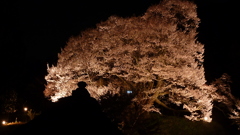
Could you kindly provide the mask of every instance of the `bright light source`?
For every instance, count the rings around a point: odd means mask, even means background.
[[[24,107],[24,111],[27,111],[29,109],[26,107]]]
[[[127,94],[131,94],[133,92],[131,90],[127,90]]]
[[[2,123],[4,126],[6,123],[6,121],[3,120]]]
[[[208,118],[206,117],[203,118],[205,119],[203,120],[208,121]]]

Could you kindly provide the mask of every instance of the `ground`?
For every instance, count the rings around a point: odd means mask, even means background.
[[[4,125],[0,125],[0,135],[8,135],[17,128],[21,125],[22,125],[22,123],[18,123],[16,124]]]
[[[205,122],[193,122],[182,117],[176,116],[161,116],[153,114],[147,119],[142,119],[135,125],[134,130],[130,129],[126,132],[130,133],[134,135],[240,135],[239,133],[235,132],[223,125],[217,122],[213,122],[209,123]],[[22,124],[23,123],[18,123],[14,124],[6,125],[1,125],[0,128],[0,135],[8,135]]]

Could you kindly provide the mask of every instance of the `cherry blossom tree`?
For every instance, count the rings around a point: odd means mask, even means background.
[[[216,91],[216,92],[212,94],[212,97],[216,103],[221,104],[216,107],[226,114],[228,114],[229,118],[233,120],[233,121],[236,125],[240,126],[240,114],[239,116],[240,110],[240,100],[235,97],[231,94],[231,78],[228,74],[224,73],[221,77],[212,82],[212,85],[215,87]]]
[[[139,111],[145,111],[149,112],[154,111],[161,114],[161,110],[156,106],[161,106],[168,109],[172,109],[168,104],[175,104],[190,112],[192,114],[184,116],[191,120],[203,120],[211,123],[212,108],[214,100],[222,101],[222,97],[216,94],[217,88],[213,85],[206,85],[206,79],[205,81],[203,62],[204,45],[197,41],[197,30],[200,20],[197,15],[196,8],[198,7],[192,2],[184,0],[163,0],[160,4],[149,7],[143,16],[124,18],[112,16],[107,20],[96,25],[96,28],[83,31],[79,36],[70,38],[67,44],[58,56],[58,60],[57,65],[48,67],[48,74],[45,78],[47,82],[46,88],[44,92],[45,96],[50,98],[54,102],[60,98],[70,96],[73,90],[77,88],[77,82],[83,81],[88,84],[87,88],[90,94],[101,103],[101,100],[110,98],[117,94],[120,98],[130,91],[132,105],[138,106]]]

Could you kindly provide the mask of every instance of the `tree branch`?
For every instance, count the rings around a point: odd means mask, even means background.
[[[190,111],[184,110],[176,110],[172,108],[169,107],[162,102],[158,99],[155,99],[155,103],[157,103],[157,104],[162,106],[167,109],[178,112],[188,112]]]

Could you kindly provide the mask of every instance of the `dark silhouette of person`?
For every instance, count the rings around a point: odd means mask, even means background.
[[[99,104],[95,99],[91,97],[87,89],[85,87],[88,85],[84,82],[78,82],[78,88],[72,92],[72,96],[60,99],[57,103],[53,103],[53,106],[48,110],[44,112],[33,120],[15,130],[13,133],[21,134],[37,134],[35,133],[42,134],[61,134],[65,133],[71,135],[71,134],[92,135],[98,134],[111,135],[120,135],[122,134],[115,124],[110,121],[107,116],[103,113],[101,108]]]

